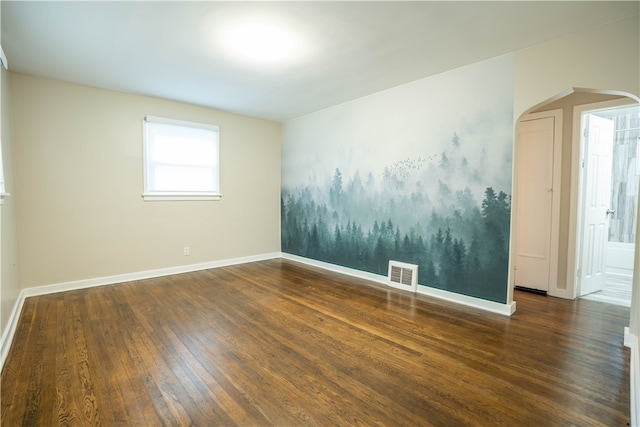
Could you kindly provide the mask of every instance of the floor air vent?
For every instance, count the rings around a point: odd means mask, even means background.
[[[409,291],[416,292],[417,290],[417,282],[418,266],[416,265],[404,263],[396,261],[389,261],[388,277],[390,286]]]

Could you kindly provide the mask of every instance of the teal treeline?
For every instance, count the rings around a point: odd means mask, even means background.
[[[497,192],[491,187],[486,188],[482,202],[478,205],[468,188],[454,194],[441,182],[438,191],[447,202],[436,205],[419,189],[402,197],[385,197],[385,191],[374,191],[369,183],[362,183],[357,172],[348,185],[344,187],[341,173],[337,168],[330,187],[325,190],[309,187],[293,190],[283,188],[281,203],[281,220],[282,248],[284,252],[386,276],[389,260],[395,260],[419,265],[419,284],[494,301],[506,303],[507,289],[509,229],[510,225],[510,197],[502,191]],[[386,170],[387,178],[394,178]]]

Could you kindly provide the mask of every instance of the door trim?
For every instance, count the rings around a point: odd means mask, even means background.
[[[574,299],[578,297],[579,279],[577,268],[580,262],[581,233],[577,232],[582,229],[583,201],[582,187],[583,181],[583,169],[579,165],[584,151],[581,127],[581,117],[584,112],[634,105],[637,103],[634,99],[626,97],[617,99],[573,106],[572,142],[570,206],[567,260],[567,266],[566,289],[568,294],[565,298]]]
[[[562,109],[556,109],[547,111],[528,114],[518,121],[518,129],[515,136],[519,135],[519,131],[520,123],[535,120],[552,117],[554,121],[553,161],[552,182],[552,198],[551,219],[549,260],[548,294],[554,296],[562,296],[565,289],[558,289],[558,268],[559,234],[561,179],[562,151],[562,121],[563,113]],[[515,173],[513,188],[516,193],[515,196],[517,201],[517,187],[518,173]],[[515,275],[514,273],[512,286],[515,285]],[[516,228],[514,225],[511,232],[515,232]],[[516,211],[515,219],[517,222],[518,216]],[[519,142],[518,140],[516,146],[517,151]],[[517,162],[517,153],[514,156]],[[514,243],[513,248],[518,247]],[[517,234],[514,239],[518,239]]]

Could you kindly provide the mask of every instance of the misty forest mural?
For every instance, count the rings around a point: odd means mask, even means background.
[[[513,116],[513,58],[505,56],[410,83],[285,123],[283,143],[281,217],[282,248],[284,252],[386,276],[390,259],[419,265],[418,284],[503,303],[507,297],[508,251],[511,201],[511,168]]]

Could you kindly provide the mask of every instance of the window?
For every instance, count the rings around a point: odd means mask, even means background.
[[[150,116],[146,116],[143,122],[144,134],[144,200],[219,200],[221,197],[219,185],[219,135],[218,126],[180,121]]]

